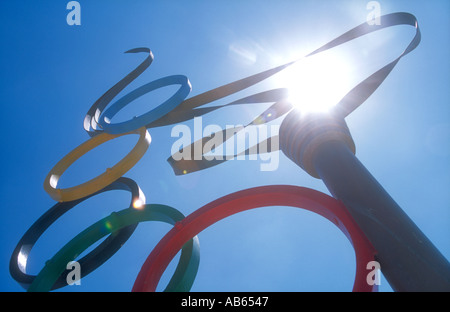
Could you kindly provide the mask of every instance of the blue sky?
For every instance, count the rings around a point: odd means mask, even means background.
[[[0,195],[3,203],[1,224],[0,291],[22,291],[21,287],[9,276],[8,265],[12,251],[24,233],[54,202],[42,187],[45,176],[62,157],[89,138],[83,128],[83,119],[88,109],[101,95],[143,60],[143,56],[122,53],[136,47],[150,47],[155,57],[153,64],[120,95],[158,78],[178,74],[186,75],[193,85],[191,96],[304,56],[328,41],[366,20],[368,1],[163,1],[81,1],[81,26],[69,26],[66,22],[66,1],[54,1],[43,4],[33,1],[1,1],[0,9],[2,23],[0,57],[2,150]],[[450,71],[449,1],[379,1],[382,14],[403,11],[415,14],[420,24],[423,39],[418,48],[402,59],[380,88],[359,108],[346,119],[356,145],[356,155],[448,260],[450,256],[450,192],[450,116],[449,99]],[[352,246],[334,225],[312,213],[288,207],[268,207],[238,214],[220,222],[200,233],[201,263],[192,291],[350,291],[353,285],[355,262]],[[275,184],[289,184],[313,188],[329,194],[322,182],[309,176],[281,153],[278,170],[261,172],[259,160],[231,161],[203,171],[176,177],[166,160],[176,139],[170,136],[172,125],[149,130],[153,140],[146,154],[126,175],[137,182],[147,197],[147,202],[170,205],[187,215],[216,198],[250,187]],[[342,63],[331,76],[330,87],[345,80],[349,89],[368,75],[399,55],[414,35],[412,27],[398,27],[384,30],[328,52],[329,56]],[[119,252],[100,268],[83,279],[80,286],[66,287],[60,291],[129,291],[147,255],[169,229],[169,224],[143,223]],[[84,202],[59,219],[38,241],[29,257],[29,273],[37,274],[45,262],[76,234],[103,217],[129,206],[129,194],[117,191],[99,195]],[[121,159],[136,143],[137,137],[125,136],[103,145],[79,160],[60,178],[61,187],[73,186],[97,175]],[[239,106],[219,110],[206,116],[202,122],[221,126],[247,124],[268,105],[249,109]],[[172,90],[161,90],[136,100],[119,118],[125,119],[146,112]],[[283,79],[272,78],[225,100],[221,103],[282,85]],[[173,271],[171,264],[157,289],[163,289]],[[379,291],[391,291],[387,281],[383,279]]]

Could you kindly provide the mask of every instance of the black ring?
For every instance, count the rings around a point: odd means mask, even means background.
[[[136,182],[128,178],[122,177],[101,190],[93,194],[77,200],[57,203],[38,219],[27,231],[18,243],[11,256],[9,269],[11,275],[23,288],[28,289],[36,276],[32,275],[26,273],[26,265],[30,251],[41,236],[59,217],[83,201],[91,197],[104,192],[112,190],[123,190],[130,191],[132,196],[130,207],[132,206],[134,201],[140,198],[141,191]],[[118,251],[133,233],[138,224],[133,224],[113,233],[108,237],[92,251],[78,261],[82,269],[80,273],[81,277],[86,276],[100,266]],[[60,288],[67,285],[66,277],[70,270],[65,270],[52,287],[52,290]]]

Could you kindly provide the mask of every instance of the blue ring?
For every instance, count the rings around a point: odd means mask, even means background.
[[[187,97],[191,90],[191,85],[187,77],[183,75],[174,75],[155,80],[136,89],[124,96],[113,104],[105,111],[100,119],[99,124],[105,132],[112,134],[121,134],[136,130],[153,122],[159,119],[174,109]],[[132,101],[147,93],[156,89],[175,84],[180,84],[180,87],[174,95],[157,107],[144,114],[127,121],[113,124],[109,122],[117,113]]]

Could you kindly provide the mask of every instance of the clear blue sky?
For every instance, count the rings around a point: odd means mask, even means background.
[[[21,287],[9,276],[8,265],[12,251],[24,233],[54,202],[42,188],[45,176],[62,157],[89,138],[82,127],[85,114],[93,102],[141,61],[142,55],[125,55],[123,51],[142,46],[151,48],[156,58],[150,68],[126,89],[121,95],[157,78],[177,74],[187,75],[193,86],[191,96],[303,56],[337,36],[366,20],[368,1],[233,1],[81,1],[81,26],[67,26],[67,1],[40,2],[7,0],[0,3],[1,115],[1,221],[0,291],[22,291]],[[446,257],[450,259],[450,110],[449,105],[450,53],[450,1],[409,1],[380,1],[382,14],[400,11],[410,12],[418,18],[422,32],[422,42],[415,51],[403,58],[381,87],[360,108],[346,119],[356,144],[357,156],[419,227]],[[200,234],[201,263],[192,291],[350,291],[353,285],[355,266],[354,251],[344,235],[328,221],[307,211],[286,207],[268,207],[239,214],[217,223]],[[125,175],[135,180],[146,194],[147,202],[171,205],[187,215],[216,198],[250,187],[275,184],[289,184],[308,187],[328,193],[322,182],[309,176],[280,153],[279,169],[269,172],[260,172],[259,161],[231,161],[207,170],[183,176],[175,176],[166,160],[176,139],[170,137],[171,126],[149,130],[153,140],[148,151],[138,164]],[[143,223],[119,252],[100,268],[83,279],[80,286],[65,287],[62,291],[129,291],[147,255],[169,229],[169,224]],[[29,273],[37,274],[45,262],[75,235],[104,216],[127,207],[130,197],[125,191],[105,193],[86,201],[59,219],[38,241],[29,258]],[[397,27],[380,32],[329,53],[342,59],[350,82],[356,83],[399,54],[413,35],[412,27]],[[61,187],[73,186],[97,175],[122,158],[136,142],[134,136],[127,136],[103,145],[76,162],[60,179]],[[262,112],[262,108],[233,107],[220,110],[204,118],[204,122],[218,125],[245,124]],[[146,112],[161,93],[155,92],[134,102],[121,118]],[[280,80],[273,79],[233,97],[237,98],[280,85]],[[173,271],[171,264],[158,289],[162,289]],[[391,291],[387,281],[383,278],[380,291]]]

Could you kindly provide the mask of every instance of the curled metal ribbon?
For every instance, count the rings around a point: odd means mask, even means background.
[[[274,103],[246,126],[234,128],[234,134],[251,125],[263,124],[283,116],[292,109],[292,105],[287,101],[287,89],[275,89],[248,96],[232,102],[218,106],[206,107],[202,106],[246,89],[268,78],[301,60],[299,59],[227,84],[192,97],[185,100],[169,113],[147,125],[148,128],[177,124],[209,113],[227,106],[249,104]],[[416,17],[409,13],[400,12],[385,15],[380,17],[380,25],[371,25],[363,23],[339,36],[305,56],[305,58],[328,50],[373,32],[386,28],[399,25],[407,25],[415,27],[416,31],[415,35],[407,47],[397,58],[362,81],[346,94],[333,109],[332,113],[345,117],[366,101],[384,81],[402,57],[406,55],[416,48],[420,42],[421,34]],[[152,52],[144,47],[126,52],[146,52],[150,54],[144,62],[128,75],[104,94],[91,108],[85,118],[85,128],[91,136],[98,132],[97,123],[102,111],[113,98],[148,67],[153,59]],[[206,144],[209,138],[205,137],[185,148],[192,149],[196,145],[202,147],[202,159],[196,159],[192,157],[188,159],[174,160],[174,155],[169,156],[168,161],[177,175],[189,173],[205,169],[222,163],[231,158],[227,157],[223,160],[215,160],[205,159],[204,155],[211,151]],[[266,149],[261,149],[262,144],[266,147],[271,140],[276,140],[278,136],[274,136],[247,149],[239,155],[245,154],[258,153],[262,150],[266,152],[274,151],[274,148]],[[222,131],[211,135],[221,135],[228,140],[229,138]],[[86,126],[91,123],[93,131]]]

